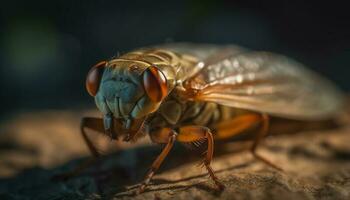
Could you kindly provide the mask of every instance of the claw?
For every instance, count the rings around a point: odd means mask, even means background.
[[[138,195],[144,192],[145,188],[145,185],[142,185],[137,189],[136,194],[137,195]]]

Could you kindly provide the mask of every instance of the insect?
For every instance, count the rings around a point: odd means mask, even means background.
[[[93,129],[106,135],[115,140],[134,141],[147,134],[154,143],[166,144],[153,163],[144,180],[140,185],[138,192],[143,192],[173,146],[176,141],[196,148],[206,143],[203,163],[210,177],[219,189],[224,189],[223,185],[215,174],[210,164],[212,160],[215,140],[223,140],[233,137],[254,126],[259,127],[252,144],[251,151],[254,157],[275,168],[280,169],[263,157],[256,153],[257,146],[266,134],[269,127],[269,116],[275,116],[284,118],[310,121],[332,118],[339,112],[342,106],[342,95],[332,83],[319,75],[307,69],[297,62],[284,56],[272,53],[251,51],[237,46],[229,45],[225,46],[204,44],[175,43],[139,49],[109,60],[101,62],[92,67],[87,76],[86,87],[89,94],[94,97],[97,107],[103,113],[103,118],[86,117],[82,119],[81,132],[88,147],[94,157],[98,157],[99,153],[85,132],[85,128]]]

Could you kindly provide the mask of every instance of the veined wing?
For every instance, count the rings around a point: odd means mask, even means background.
[[[331,82],[317,74],[305,68],[299,63],[281,55],[265,52],[245,52],[236,54],[226,55],[223,53],[218,53],[218,58],[213,55],[209,56],[204,62],[204,67],[197,72],[185,81],[184,85],[187,90],[192,90],[194,93],[190,100],[215,102],[223,105],[251,110],[292,119],[309,120],[313,120],[326,119],[338,113],[342,106],[343,96]],[[224,59],[219,55],[225,55]]]
[[[187,66],[183,66],[184,73],[178,78],[181,82],[191,77],[202,69],[205,65],[205,61],[211,61],[211,58],[215,56],[215,60],[222,58],[228,55],[232,55],[247,51],[247,49],[234,45],[226,45],[204,44],[182,43],[171,43],[167,44],[163,44],[154,47],[157,48],[164,49],[170,51],[175,52],[179,54],[183,57],[191,57],[191,60],[196,60],[196,65],[192,66],[193,65]]]

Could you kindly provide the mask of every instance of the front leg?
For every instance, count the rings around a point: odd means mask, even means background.
[[[210,165],[213,155],[214,146],[213,143],[213,137],[211,131],[207,127],[199,126],[186,126],[179,128],[178,133],[173,130],[169,128],[163,128],[157,131],[151,133],[151,140],[156,143],[165,143],[167,144],[161,153],[153,163],[151,167],[139,189],[137,193],[143,192],[150,181],[171,149],[175,141],[175,140],[181,142],[185,143],[194,142],[204,139],[206,139],[208,143],[207,148],[206,155],[205,159],[203,163],[207,169],[208,173],[220,190],[224,189],[224,186],[218,179],[215,175]]]
[[[81,163],[73,169],[71,171],[64,173],[56,175],[52,178],[55,180],[66,180],[79,174],[85,169],[92,165],[95,162],[96,158],[100,157],[100,154],[94,144],[88,136],[85,130],[85,128],[89,128],[90,129],[98,132],[107,136],[111,137],[111,135],[109,131],[107,131],[105,127],[106,121],[100,118],[88,117],[83,117],[81,121],[80,130],[83,138],[89,150],[93,157],[88,159]]]
[[[164,160],[173,146],[174,143],[176,139],[176,132],[168,128],[162,128],[157,132],[153,134],[151,134],[151,138],[153,142],[160,143],[166,143],[166,145],[159,156],[156,159],[153,163],[144,180],[139,188],[137,192],[138,194],[143,192],[147,186],[157,170],[158,170],[161,164]]]

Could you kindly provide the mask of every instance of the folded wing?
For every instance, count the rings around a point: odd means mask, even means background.
[[[223,105],[256,111],[287,118],[305,120],[315,120],[326,119],[332,117],[339,112],[342,106],[343,96],[331,82],[317,74],[307,69],[295,61],[286,57],[276,54],[265,52],[260,52],[244,51],[238,52],[235,50],[225,49],[209,55],[203,61],[204,66],[184,82],[185,89],[194,93],[189,100],[204,101],[214,102]]]

